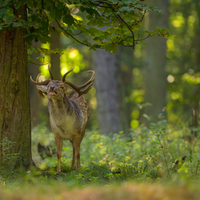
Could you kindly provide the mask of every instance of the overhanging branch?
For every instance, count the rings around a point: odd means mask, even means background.
[[[81,41],[76,38],[71,34],[64,29],[60,24],[56,18],[55,20],[58,25],[63,31],[77,42],[83,45],[90,47],[91,46],[86,43],[81,42]]]

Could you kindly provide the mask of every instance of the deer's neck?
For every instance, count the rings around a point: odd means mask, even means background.
[[[65,96],[63,97],[65,98],[57,99],[49,99],[49,111],[50,115],[61,116],[65,115],[66,116],[79,115],[80,111],[79,107],[78,106],[75,102],[70,100]]]
[[[60,116],[65,115],[71,115],[73,112],[73,108],[70,102],[67,98],[65,95],[64,98],[56,99],[57,98],[53,99],[54,98],[50,99],[49,100],[49,106],[48,104],[50,115],[56,115]]]

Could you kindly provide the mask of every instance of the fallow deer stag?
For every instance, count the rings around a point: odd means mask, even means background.
[[[48,67],[51,78],[46,80],[42,82],[38,82],[38,75],[35,82],[30,76],[32,83],[36,85],[39,95],[44,97],[42,93],[47,94],[48,100],[48,107],[50,118],[50,123],[53,131],[55,135],[55,140],[57,147],[57,172],[61,172],[60,163],[62,150],[63,140],[67,139],[72,143],[73,151],[72,165],[72,169],[79,168],[81,167],[80,162],[80,145],[83,138],[85,134],[85,130],[86,126],[89,116],[89,109],[88,104],[85,98],[81,95],[87,93],[91,88],[93,84],[95,76],[95,72],[91,70],[87,72],[92,72],[92,77],[84,85],[78,86],[64,79],[74,68],[69,71],[62,76],[62,81],[53,80],[53,76],[49,65]],[[73,89],[69,90],[65,85],[65,84],[69,85]],[[78,164],[75,166],[76,159]],[[75,90],[76,92],[72,91]]]

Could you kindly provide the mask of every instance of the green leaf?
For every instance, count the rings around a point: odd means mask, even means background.
[[[86,12],[91,15],[93,15],[94,11],[93,13],[93,9],[89,8],[85,8]]]
[[[5,8],[1,8],[0,11],[0,16],[1,16],[5,15],[3,14],[6,13],[7,9]]]
[[[0,7],[5,7],[10,1],[11,0],[0,0]]]
[[[14,22],[12,25],[14,28],[17,27],[18,27],[22,25],[19,23]]]
[[[4,20],[7,24],[9,22],[13,22],[15,18],[15,16],[10,15],[7,13],[6,12],[3,16],[3,22]]]
[[[56,12],[55,18],[59,21],[61,20],[62,16],[62,11],[58,11],[60,12]]]
[[[52,19],[55,19],[56,13],[56,12],[55,8],[52,7],[50,11],[50,15]]]
[[[70,5],[71,4],[73,3],[69,0],[65,0],[66,3]]]
[[[123,12],[127,12],[134,13],[135,12],[134,9],[133,9],[129,7],[123,7],[118,10],[118,14],[122,13]]]
[[[105,50],[108,51],[110,51],[112,48],[110,44],[106,44],[105,46]]]
[[[75,24],[74,23],[74,18],[69,14],[63,17],[63,22],[69,25]]]
[[[88,14],[93,15],[93,14],[100,17],[100,15],[95,9],[91,8],[84,8],[85,10]]]
[[[52,43],[53,41],[54,40],[50,37],[48,36],[44,36],[46,37],[42,37],[46,40],[46,42]]]
[[[57,9],[60,10],[61,10],[66,6],[61,2],[59,1],[57,5]]]
[[[157,30],[161,31],[161,28],[159,27],[157,27]]]
[[[86,9],[82,6],[79,8],[81,12],[84,12],[85,10]]]
[[[110,49],[110,53],[114,54],[115,53],[117,52],[117,47],[116,46],[112,46],[111,51]]]
[[[38,34],[38,38],[37,39],[43,43],[44,43],[44,44],[48,42],[47,39],[48,41],[47,37],[39,35]]]

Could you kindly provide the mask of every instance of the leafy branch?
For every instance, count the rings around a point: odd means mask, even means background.
[[[173,35],[168,30],[159,28],[157,30],[149,31],[145,31],[148,35],[142,39],[135,37],[135,33],[140,27],[147,11],[161,12],[160,11],[149,6],[140,1],[136,0],[90,0],[47,0],[41,4],[41,0],[29,1],[22,0],[20,1],[16,0],[8,1],[0,1],[0,30],[5,31],[8,29],[13,29],[21,27],[25,29],[27,33],[25,36],[30,47],[33,40],[43,42],[41,43],[52,42],[52,38],[48,35],[52,32],[62,33],[71,38],[76,42],[85,46],[90,47],[90,49],[103,48],[113,53],[117,50],[116,46],[133,47],[134,49],[136,42],[144,40],[153,35],[168,37]],[[25,4],[27,7],[27,17],[14,14],[16,9]],[[51,23],[55,20],[59,28],[52,27]],[[86,36],[86,40],[82,41],[79,38],[80,34]],[[93,41],[89,40],[92,36]],[[73,11],[75,7],[76,12]],[[83,15],[84,17],[80,20]]]
[[[86,43],[81,42],[81,41],[76,38],[71,34],[68,32],[66,32],[68,31],[64,29],[60,24],[56,18],[55,20],[58,25],[63,31],[64,32],[77,42],[81,44],[89,47],[90,45]]]

